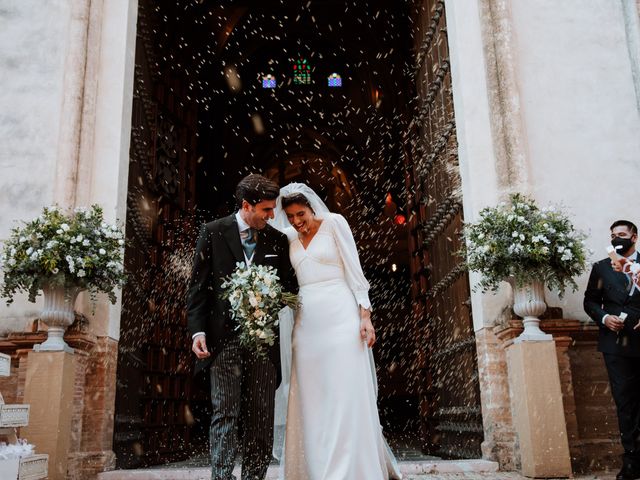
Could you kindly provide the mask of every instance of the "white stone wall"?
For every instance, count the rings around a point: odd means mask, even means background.
[[[45,2],[37,0],[0,0],[0,172],[0,239],[5,239],[17,220],[28,220],[38,215],[42,207],[53,202],[53,180],[55,171],[65,58],[65,43],[69,20],[69,5],[65,0],[49,0]],[[20,299],[10,308],[5,307],[4,301],[0,303],[0,331],[12,327],[22,330],[25,317],[37,311],[36,306]]]
[[[446,4],[465,211],[466,220],[475,220],[480,209],[493,204],[513,190],[531,194],[542,205],[551,203],[564,205],[574,219],[576,226],[588,234],[588,246],[595,251],[591,261],[605,257],[604,247],[608,244],[608,227],[614,219],[626,218],[640,224],[640,210],[636,207],[637,177],[640,173],[640,120],[637,71],[640,60],[638,56],[638,12],[632,0],[541,0],[534,2],[526,0],[448,0]],[[508,302],[510,289],[506,286],[497,296],[472,294],[476,330],[495,322]],[[581,307],[587,275],[578,280],[580,289],[561,300],[552,291],[547,294],[548,304],[564,307],[565,317],[587,320]]]
[[[527,144],[531,191],[541,203],[551,202],[565,205],[574,216],[576,226],[589,234],[588,244],[594,251],[593,261],[606,257],[604,249],[609,240],[609,226],[615,219],[626,218],[640,225],[640,211],[637,200],[638,184],[640,173],[640,116],[632,71],[632,54],[625,27],[622,2],[631,0],[567,0],[560,2],[552,0],[524,1],[512,1],[513,24],[515,31],[516,72]],[[587,276],[579,281],[582,290],[559,301],[552,293],[548,297],[549,303],[564,306],[565,316],[572,318],[587,318],[582,309],[582,296]],[[638,37],[637,29],[628,34]]]
[[[108,221],[125,221],[137,12],[137,0],[72,0],[24,1],[0,0],[0,146],[0,167],[0,239],[6,238],[15,220],[28,220],[38,215],[43,206],[57,203],[64,207],[85,206],[97,203],[102,206]],[[89,316],[93,333],[119,338],[120,305],[111,306],[104,296],[100,298],[94,314],[86,298],[81,297],[75,307]],[[22,296],[10,307],[0,306],[0,331],[20,330],[39,312],[40,304],[29,304]]]

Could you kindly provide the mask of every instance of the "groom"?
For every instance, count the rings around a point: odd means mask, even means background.
[[[252,174],[241,180],[236,189],[237,213],[206,224],[202,227],[197,244],[187,302],[188,314],[188,326],[193,339],[192,350],[197,357],[196,370],[209,369],[211,381],[211,397],[213,409],[210,430],[212,465],[212,480],[234,480],[232,473],[238,448],[238,421],[243,418],[242,480],[264,480],[271,458],[273,433],[274,395],[280,380],[280,358],[278,341],[269,351],[267,360],[241,347],[234,321],[230,318],[228,301],[221,299],[223,279],[235,271],[237,262],[248,262],[275,267],[285,291],[298,292],[294,271],[289,260],[287,237],[266,223],[273,218],[279,186],[261,175]]]

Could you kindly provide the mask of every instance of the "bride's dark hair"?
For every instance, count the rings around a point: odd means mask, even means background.
[[[294,193],[287,196],[282,197],[282,210],[294,204],[297,204],[305,206],[311,210],[315,215],[315,213],[309,201],[305,195],[301,193]]]

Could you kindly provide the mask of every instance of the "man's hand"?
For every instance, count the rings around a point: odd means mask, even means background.
[[[622,330],[624,326],[624,319],[623,321],[620,317],[613,315],[607,315],[605,318],[605,326],[611,330],[615,332],[618,332]]]
[[[198,335],[193,339],[192,350],[198,359],[209,358],[210,354],[207,348],[206,341],[206,336],[203,334]]]
[[[368,347],[370,348],[374,345],[376,341],[375,330],[371,322],[370,314],[371,314],[369,309],[360,308],[361,321],[360,324],[360,333],[362,340],[366,342]]]

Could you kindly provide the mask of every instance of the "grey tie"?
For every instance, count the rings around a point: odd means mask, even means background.
[[[244,230],[240,233],[242,245],[247,258],[251,259],[256,247],[256,238],[255,229],[249,228]]]

